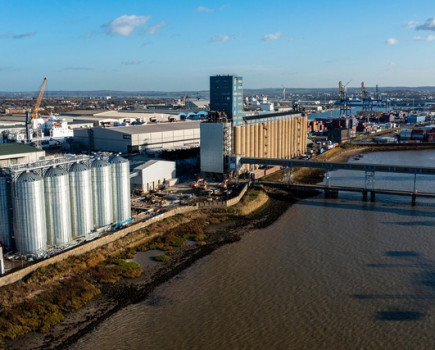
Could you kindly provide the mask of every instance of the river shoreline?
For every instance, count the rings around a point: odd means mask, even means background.
[[[224,245],[238,242],[246,232],[252,229],[266,227],[272,223],[293,203],[300,198],[293,197],[283,200],[285,196],[278,193],[272,194],[270,202],[257,211],[251,217],[231,219],[220,224],[214,224],[212,229],[208,230],[207,237],[207,244],[202,246],[196,245],[189,245],[176,249],[169,262],[146,268],[142,276],[133,280],[123,280],[113,285],[108,285],[101,295],[97,296],[81,309],[66,315],[65,320],[56,325],[45,334],[33,332],[10,342],[5,346],[9,349],[63,349],[73,344],[83,336],[93,330],[105,320],[126,306],[145,300],[155,288],[168,281],[201,259]]]
[[[33,332],[10,342],[6,346],[11,349],[62,349],[74,343],[84,335],[90,332],[115,313],[128,305],[145,300],[154,289],[168,281],[200,259],[210,254],[221,246],[239,241],[246,232],[254,228],[266,227],[275,221],[292,204],[299,199],[313,195],[309,193],[296,197],[282,192],[268,189],[268,194],[271,199],[270,203],[265,206],[256,209],[251,217],[238,217],[220,224],[215,225],[215,232],[207,233],[207,244],[203,246],[195,245],[178,248],[172,256],[170,262],[163,264],[146,268],[142,276],[133,280],[123,280],[113,285],[106,286],[102,294],[93,299],[85,307],[66,315],[65,320],[56,325],[45,334]],[[362,147],[354,148],[349,149],[341,149],[329,154],[327,160],[344,161],[357,154],[371,151],[366,148]],[[221,224],[223,229],[218,229]]]

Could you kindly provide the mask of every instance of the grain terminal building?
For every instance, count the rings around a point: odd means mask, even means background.
[[[201,173],[224,173],[235,170],[253,170],[259,167],[254,165],[239,169],[231,169],[230,159],[236,157],[250,157],[290,159],[306,152],[307,136],[307,117],[296,111],[292,111],[277,113],[267,113],[247,114],[243,113],[242,101],[243,97],[242,77],[235,75],[220,75],[210,77],[210,109],[218,113],[211,113],[208,121],[201,124]]]

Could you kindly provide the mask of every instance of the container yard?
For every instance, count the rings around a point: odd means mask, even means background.
[[[130,198],[129,161],[120,156],[107,153],[100,153],[92,156],[82,155],[67,155],[45,157],[38,161],[30,163],[11,165],[0,168],[0,214],[2,218],[0,225],[0,239],[3,246],[9,251],[14,251],[18,254],[32,256],[37,258],[45,256],[51,252],[66,249],[78,238],[89,239],[99,232],[110,229],[110,225],[123,223],[131,219]]]

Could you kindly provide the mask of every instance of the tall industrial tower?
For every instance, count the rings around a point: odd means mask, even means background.
[[[228,118],[233,120],[233,125],[243,125],[243,77],[236,75],[217,75],[210,77],[210,110],[212,111],[225,112]]]

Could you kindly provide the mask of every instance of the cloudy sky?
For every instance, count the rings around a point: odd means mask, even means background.
[[[208,75],[235,73],[244,76],[244,86],[248,88],[275,87],[335,87],[338,81],[352,81],[350,86],[358,86],[362,80],[368,86],[414,86],[435,85],[435,1],[413,0],[381,1],[272,0],[268,1],[172,0],[108,0],[104,1],[78,0],[0,0],[0,91],[25,91],[38,90],[44,76],[48,78],[47,90],[95,90],[99,89],[180,91],[208,89]]]

